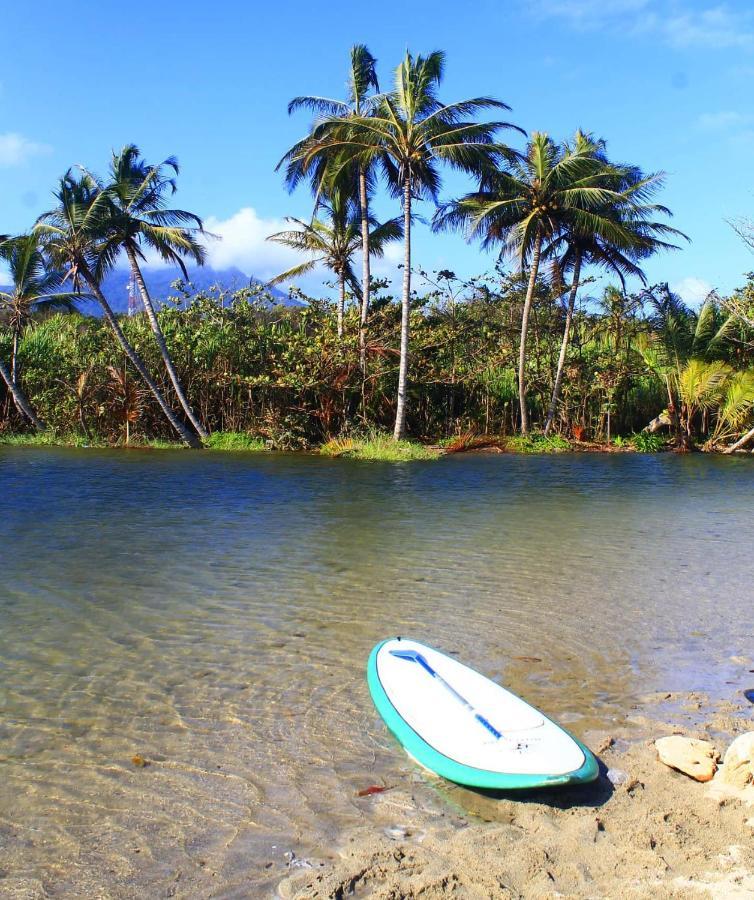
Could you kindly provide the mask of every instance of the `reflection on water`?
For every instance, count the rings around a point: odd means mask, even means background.
[[[362,672],[371,645],[390,634],[408,634],[460,655],[579,732],[620,719],[643,692],[655,690],[721,689],[729,656],[748,652],[754,541],[751,530],[754,470],[750,460],[660,456],[453,457],[427,464],[369,464],[290,456],[0,449],[0,884],[72,896],[246,895],[267,889],[295,855],[325,854],[352,826],[369,818],[372,807],[355,792],[377,781],[411,788],[418,802],[441,809],[449,801],[399,752],[372,709]],[[151,761],[146,768],[132,764],[135,753]]]

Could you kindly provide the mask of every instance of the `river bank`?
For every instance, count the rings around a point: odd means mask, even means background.
[[[740,694],[716,703],[700,692],[647,695],[620,723],[585,736],[599,755],[602,773],[595,784],[567,789],[494,796],[465,789],[417,769],[417,777],[428,781],[437,792],[436,804],[423,807],[409,786],[392,786],[361,801],[371,807],[369,825],[352,831],[332,854],[323,859],[295,860],[290,874],[278,886],[277,895],[284,900],[333,900],[344,896],[374,900],[426,900],[508,898],[614,898],[620,896],[642,900],[700,900],[743,900],[754,895],[754,804],[724,796],[716,783],[700,784],[660,763],[653,741],[660,736],[681,733],[713,742],[722,751],[737,734],[754,730],[754,709]],[[740,684],[752,677],[743,669]]]
[[[602,454],[629,453],[655,453],[674,452],[669,441],[660,436],[640,434],[606,443],[570,440],[559,435],[482,435],[468,433],[437,443],[424,443],[414,440],[394,441],[390,434],[374,431],[364,434],[353,434],[330,439],[321,445],[303,449],[276,445],[264,436],[240,432],[214,432],[205,440],[205,450],[258,453],[281,451],[320,455],[329,457],[379,461],[409,461],[438,459],[445,455],[458,453],[493,454],[560,454],[569,452]],[[43,446],[88,449],[158,450],[176,450],[189,449],[180,443],[156,439],[137,438],[129,443],[113,443],[99,438],[78,433],[59,433],[50,431],[39,433],[0,432],[0,446],[33,447]],[[742,450],[735,455],[752,455],[753,451]],[[726,455],[720,452],[703,450],[712,455]]]

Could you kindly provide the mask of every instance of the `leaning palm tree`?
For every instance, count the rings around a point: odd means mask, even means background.
[[[147,317],[178,399],[187,417],[200,437],[206,438],[208,433],[190,405],[174,365],[139,264],[145,257],[145,250],[152,250],[165,262],[177,266],[188,280],[184,256],[202,266],[207,253],[195,236],[203,231],[202,221],[198,216],[183,210],[166,208],[166,194],[176,193],[176,177],[179,172],[177,161],[173,156],[156,165],[150,165],[142,159],[138,148],[131,143],[112,155],[108,181],[104,189],[112,201],[108,242],[124,250],[141,297]]]
[[[488,97],[475,98],[445,105],[439,100],[437,93],[444,71],[444,53],[437,51],[425,56],[414,57],[408,52],[396,71],[394,90],[381,98],[378,108],[369,116],[352,116],[347,120],[325,119],[321,126],[327,133],[322,142],[324,149],[339,154],[340,167],[356,162],[363,167],[378,163],[394,196],[401,199],[404,219],[404,250],[399,374],[394,437],[397,441],[405,435],[411,280],[411,241],[412,201],[422,199],[437,202],[440,183],[439,164],[444,162],[456,169],[481,177],[494,169],[502,156],[514,156],[513,151],[493,141],[499,129],[516,127],[506,122],[475,122],[473,116],[488,108],[509,109],[506,104]],[[322,147],[315,147],[304,153],[303,162],[307,165],[323,151]]]
[[[17,383],[17,369],[18,347],[21,334],[35,312],[56,309],[72,310],[81,297],[74,292],[63,290],[63,273],[50,267],[44,257],[37,235],[26,234],[0,242],[0,257],[8,267],[13,286],[7,291],[0,291],[0,309],[6,313],[11,328],[12,340],[10,373],[13,381]]]
[[[272,279],[270,284],[277,284],[305,274],[322,264],[334,273],[338,282],[338,301],[337,324],[338,336],[342,338],[344,329],[344,311],[347,287],[357,298],[363,290],[353,269],[352,260],[361,243],[361,217],[347,193],[337,188],[320,204],[320,210],[326,212],[326,217],[315,218],[309,223],[293,218],[286,219],[297,228],[270,235],[267,239],[291,248],[307,255],[309,259],[296,265]],[[401,238],[403,232],[400,218],[395,218],[378,225],[370,218],[371,231],[368,236],[370,251],[375,257],[381,257],[388,243]]]
[[[557,256],[561,277],[570,269],[571,277],[563,334],[553,388],[544,431],[546,436],[552,428],[559,399],[570,336],[576,297],[579,289],[582,266],[590,264],[604,269],[618,277],[625,291],[625,278],[632,275],[646,285],[646,276],[638,263],[662,249],[679,249],[664,239],[670,236],[686,238],[681,232],[651,218],[658,214],[671,214],[667,208],[647,201],[662,185],[665,175],[658,173],[646,176],[635,166],[610,166],[605,153],[605,141],[596,141],[579,131],[572,146],[593,152],[595,159],[605,166],[608,184],[612,189],[605,197],[603,203],[591,210],[589,216],[578,218],[557,235],[548,248],[548,254]]]
[[[10,371],[4,362],[0,358],[0,376],[5,384],[8,391],[12,397],[16,407],[22,415],[26,417],[34,428],[39,431],[45,430],[46,426],[36,413],[17,382],[12,379]]]
[[[483,247],[502,245],[501,255],[507,254],[516,257],[522,271],[530,270],[522,314],[519,353],[518,381],[521,429],[524,434],[529,430],[526,390],[526,345],[530,312],[541,258],[546,245],[569,225],[587,228],[597,223],[595,211],[616,193],[610,186],[608,169],[596,156],[591,141],[572,147],[557,145],[546,133],[533,133],[524,155],[511,159],[509,168],[501,169],[483,178],[478,191],[445,205],[439,210],[434,222],[434,228],[453,227],[465,228],[469,237],[481,235]]]
[[[379,92],[375,58],[362,43],[351,47],[347,101],[342,101],[316,96],[298,96],[287,105],[289,114],[301,109],[308,109],[321,118],[340,120],[367,115],[374,111],[377,97],[373,92]],[[285,181],[292,191],[302,178],[308,178],[317,198],[325,184],[331,179],[332,170],[338,168],[337,153],[327,142],[329,128],[320,128],[321,122],[315,124],[310,135],[295,144],[282,159],[277,168],[285,164]],[[360,220],[362,263],[362,278],[359,344],[361,367],[365,369],[366,330],[370,301],[370,254],[372,250],[370,239],[369,199],[373,180],[373,166],[356,163],[355,170]],[[313,155],[311,151],[320,146],[322,151]]]
[[[121,347],[145,383],[167,419],[185,444],[196,448],[202,447],[201,442],[177,417],[149,372],[144,362],[126,338],[116,316],[101,289],[101,279],[114,264],[119,250],[117,243],[109,239],[112,217],[112,199],[87,172],[67,171],[54,194],[58,205],[39,217],[33,231],[38,237],[54,267],[66,270],[66,279],[71,281],[73,289],[77,291],[84,285],[99,303],[106,319]]]

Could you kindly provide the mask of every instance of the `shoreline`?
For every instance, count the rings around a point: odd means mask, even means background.
[[[214,432],[202,449],[207,451],[238,453],[281,453],[373,461],[427,461],[460,454],[485,455],[635,454],[642,455],[701,453],[717,458],[731,454],[699,448],[683,451],[666,446],[652,450],[641,450],[626,440],[614,444],[569,440],[561,437],[545,438],[541,435],[523,436],[463,436],[438,444],[407,440],[394,444],[390,436],[379,433],[363,438],[334,438],[317,447],[305,448],[284,448],[272,446],[272,442],[263,437],[242,432]],[[127,444],[87,438],[78,434],[58,434],[49,432],[44,434],[24,433],[0,433],[0,447],[52,447],[56,448],[134,451],[192,450],[179,442],[156,439],[140,439]],[[732,456],[754,456],[754,451],[740,450]]]
[[[735,736],[754,730],[754,708],[738,691],[734,698],[712,702],[702,691],[651,694],[612,729],[590,732],[584,736],[600,760],[600,776],[593,784],[513,795],[469,790],[417,769],[417,777],[428,780],[438,793],[435,808],[420,809],[410,789],[390,787],[361,801],[368,808],[370,821],[348,833],[325,859],[300,860],[273,890],[280,900],[318,900],[348,896],[388,900],[445,900],[449,898],[608,898],[624,895],[634,898],[711,898],[717,900],[750,897],[754,892],[754,794],[743,800],[726,794],[717,782],[700,783],[658,761],[654,740],[676,733],[712,741],[722,753]]]

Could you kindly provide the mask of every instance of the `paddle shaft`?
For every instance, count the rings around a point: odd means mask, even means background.
[[[394,655],[400,658],[416,661],[423,667],[428,674],[438,681],[470,712],[479,723],[497,739],[501,739],[502,735],[486,718],[476,711],[472,704],[467,700],[438,673],[433,669],[422,654],[415,651],[389,651]]]

